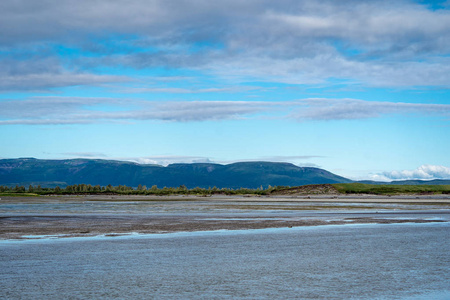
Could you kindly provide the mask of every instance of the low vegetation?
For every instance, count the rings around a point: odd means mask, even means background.
[[[213,187],[207,189],[198,187],[190,189],[183,185],[178,187],[167,187],[159,188],[155,185],[149,188],[145,186],[131,187],[123,185],[115,186],[110,185],[106,186],[81,184],[71,185],[61,188],[62,187],[49,188],[31,185],[27,188],[23,186],[7,187],[9,186],[0,186],[0,196],[27,196],[50,195],[86,195],[90,194],[133,195],[199,195],[203,196],[214,195],[306,195],[333,194],[333,195],[346,194],[361,194],[384,195],[417,194],[421,195],[444,194],[450,194],[450,185],[377,185],[357,183],[344,183],[342,184],[326,184],[308,185],[296,187],[277,186],[273,187],[253,189],[242,188],[238,189],[222,188]]]
[[[270,187],[266,189],[261,188],[255,189],[239,188],[241,189],[220,188],[214,187],[206,189],[197,187],[190,189],[183,185],[178,187],[167,187],[159,188],[155,185],[149,188],[145,186],[131,187],[125,185],[113,186],[112,185],[104,186],[97,185],[93,186],[89,184],[77,184],[73,185],[69,185],[63,188],[59,187],[52,188],[30,185],[27,189],[23,186],[7,187],[9,186],[0,186],[0,195],[8,196],[13,195],[53,195],[83,195],[92,194],[96,195],[100,194],[129,195],[201,195],[205,196],[214,194],[233,195],[267,195],[276,188]]]
[[[345,183],[343,184],[333,184],[337,191],[342,194],[363,194],[386,195],[413,194],[450,194],[450,185],[377,185],[357,183]]]

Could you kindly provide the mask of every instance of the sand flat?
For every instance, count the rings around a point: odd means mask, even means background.
[[[3,197],[0,201],[0,239],[21,239],[38,238],[44,236],[92,236],[104,234],[151,233],[161,233],[189,231],[253,229],[344,224],[365,224],[445,222],[450,222],[450,197],[446,195],[430,196],[419,195],[391,196],[393,197],[360,195],[344,196],[328,195],[259,197],[253,196],[229,196],[215,195],[210,197],[190,196],[129,196],[107,195],[90,195],[84,196]]]

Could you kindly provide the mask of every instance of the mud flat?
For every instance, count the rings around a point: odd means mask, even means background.
[[[293,202],[327,202],[331,201],[348,202],[398,203],[405,202],[417,203],[418,202],[441,203],[450,205],[450,194],[426,195],[413,194],[389,196],[383,195],[358,194],[350,195],[339,194],[299,195],[293,195],[272,195],[268,196],[250,195],[210,195],[206,196],[186,195],[172,195],[168,196],[146,195],[55,195],[34,197],[8,196],[0,196],[0,205],[4,203],[17,203],[22,202],[26,203],[57,202],[68,202],[73,201],[77,202],[84,201],[187,201],[191,200],[206,201],[239,201],[252,202],[256,201],[265,202],[284,202],[288,201]]]
[[[410,195],[390,197],[370,196],[365,195],[343,196],[329,195],[257,197],[215,195],[210,197],[188,196],[132,196],[90,195],[84,196],[4,197],[0,200],[0,239],[26,239],[48,237],[67,237],[105,235],[120,235],[130,233],[164,233],[188,231],[230,230],[349,224],[374,224],[450,222],[450,196],[420,196]]]

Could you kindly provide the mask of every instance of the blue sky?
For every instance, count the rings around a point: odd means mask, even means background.
[[[377,180],[450,178],[450,1],[306,1],[299,0],[263,1],[181,1],[162,0],[158,1],[55,1],[7,0],[0,3],[0,158],[34,157],[43,159],[90,158],[129,160],[141,163],[206,162],[225,163],[260,160],[290,162],[300,166],[315,166],[354,179],[373,179]]]

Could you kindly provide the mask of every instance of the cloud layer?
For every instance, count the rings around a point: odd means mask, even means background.
[[[210,158],[201,156],[154,156],[131,158],[117,158],[118,160],[122,160],[135,162],[141,164],[154,164],[166,166],[170,164],[179,163],[206,163],[229,164],[239,162],[260,161],[283,162],[301,162],[297,164],[306,167],[319,167],[318,165],[311,163],[305,162],[305,161],[316,158],[320,158],[320,156],[304,155],[299,155],[297,156],[276,156],[264,157],[249,159],[241,159],[229,161],[216,161]],[[70,157],[78,157],[74,154]],[[82,157],[94,157],[85,155]],[[97,157],[102,157],[100,156],[94,156]]]
[[[364,85],[396,87],[419,86],[450,86],[450,40],[448,36],[450,25],[450,11],[444,2],[437,11],[413,1],[311,1],[307,0],[251,1],[230,0],[213,2],[200,0],[182,1],[163,0],[109,1],[104,0],[84,1],[22,1],[3,1],[0,5],[0,48],[2,55],[0,62],[0,90],[41,89],[65,86],[98,84],[126,80],[120,77],[98,73],[99,68],[122,67],[138,69],[167,68],[196,70],[214,76],[236,80],[257,80],[301,84],[314,84],[326,82],[337,78]]]
[[[289,119],[301,122],[314,120],[319,121],[367,119],[368,118],[378,118],[389,114],[416,115],[428,116],[433,114],[447,118],[450,117],[450,104],[425,104],[381,102],[367,101],[355,99],[308,99],[276,102],[271,101],[150,101],[120,98],[64,97],[36,97],[25,100],[14,100],[0,101],[0,125],[25,124],[29,125],[70,124],[88,124],[102,122],[149,121],[188,122],[213,121],[233,119],[263,118],[280,119]]]

